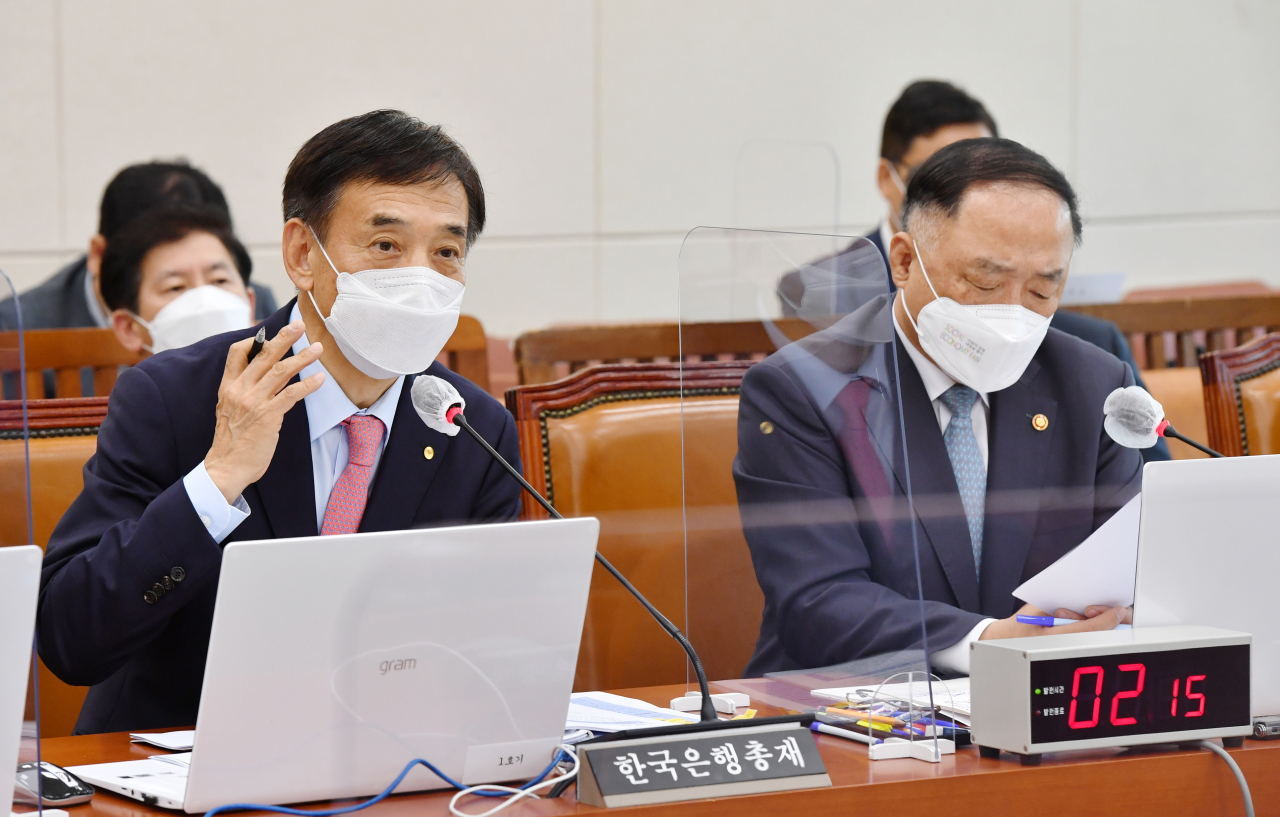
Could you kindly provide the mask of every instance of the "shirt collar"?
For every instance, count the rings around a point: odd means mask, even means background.
[[[310,436],[312,442],[354,414],[374,415],[384,423],[386,431],[385,440],[389,438],[405,377],[399,376],[384,393],[368,409],[359,409],[347,396],[318,360],[301,370],[299,375],[302,380],[316,373],[325,373],[325,378],[319,389],[303,398],[307,413]],[[305,332],[291,348],[296,356],[310,345]],[[290,313],[290,322],[300,320],[300,311],[296,301]]]
[[[899,342],[906,350],[921,377],[930,401],[935,402],[949,389],[956,384],[955,380],[943,371],[906,337],[898,320],[895,309],[892,313],[894,326]],[[984,404],[988,404],[988,394],[981,392],[977,393]],[[903,297],[900,293],[897,297]]]
[[[84,295],[90,317],[99,328],[108,328],[112,325],[109,317],[104,310],[98,298],[94,283],[94,277],[91,271],[87,269],[87,260],[80,262],[86,265],[84,280]]]

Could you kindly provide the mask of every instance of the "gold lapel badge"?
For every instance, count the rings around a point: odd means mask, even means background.
[[[1046,415],[1042,413],[1038,413],[1033,416],[1031,420],[1032,427],[1037,431],[1043,431],[1047,429],[1049,425],[1049,421]]]
[[[767,435],[773,433],[774,427],[772,423],[766,420],[761,423],[759,427],[762,433]]]
[[[434,450],[432,446],[427,446],[424,450],[424,455],[425,459],[429,460],[433,459],[434,455]]]

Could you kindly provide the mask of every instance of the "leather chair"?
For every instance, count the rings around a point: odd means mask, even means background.
[[[107,398],[30,400],[29,408],[32,502],[34,535],[29,537],[27,528],[25,462],[20,401],[0,402],[0,505],[8,510],[0,519],[0,547],[32,543],[45,547],[56,524],[83,487],[82,468],[96,450],[96,435],[107,408]],[[42,737],[55,737],[71,735],[88,687],[67,686],[39,661],[40,721]],[[34,718],[33,690],[29,689],[26,719]]]
[[[736,450],[738,388],[750,361],[687,363],[682,374],[675,363],[621,364],[592,367],[558,382],[508,390],[507,403],[517,421],[524,475],[565,516],[597,516],[601,523],[599,550],[687,635],[696,647],[710,679],[739,677],[754,648],[764,603],[741,530],[731,469]],[[612,577],[596,566],[574,684],[577,691],[687,682],[690,677],[683,652]],[[545,512],[526,496],[523,518],[546,518]]]
[[[1200,370],[1195,367],[1178,367],[1174,368],[1143,370],[1142,376],[1148,390],[1164,407],[1166,419],[1181,433],[1198,441],[1207,441],[1208,437],[1204,396]],[[1168,440],[1168,446],[1173,459],[1207,458],[1209,456],[1177,440]]]
[[[1200,358],[1208,432],[1208,446],[1228,456],[1259,455],[1280,453],[1280,333],[1273,333],[1239,348],[1205,354]]]

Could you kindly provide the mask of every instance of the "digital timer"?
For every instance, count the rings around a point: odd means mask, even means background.
[[[1154,743],[1171,743],[1216,737],[1229,738],[1251,734],[1249,687],[1251,638],[1248,634],[1198,626],[1172,626],[973,642],[970,649],[972,738],[988,757],[1002,750],[1024,755],[1024,762],[1035,763],[1042,752]]]

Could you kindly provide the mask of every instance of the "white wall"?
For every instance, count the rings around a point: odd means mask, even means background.
[[[288,160],[307,137],[341,117],[389,105],[445,125],[469,150],[485,177],[491,223],[470,259],[467,309],[500,336],[554,323],[671,318],[676,315],[676,260],[682,235],[695,224],[732,225],[864,230],[884,209],[871,182],[883,114],[902,87],[916,77],[951,78],[985,101],[1007,134],[1059,162],[1078,186],[1088,222],[1075,273],[1124,270],[1129,287],[1256,277],[1280,287],[1280,266],[1270,262],[1280,215],[1280,4],[1270,0],[903,0],[787,0],[489,0],[471,3],[218,0],[0,0],[0,263],[25,289],[81,251],[94,226],[102,186],[125,163],[185,155],[223,184],[260,278],[283,300],[292,294],[279,260],[279,189]]]

